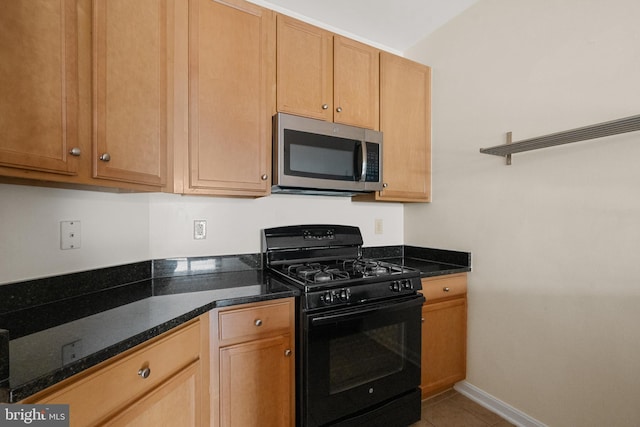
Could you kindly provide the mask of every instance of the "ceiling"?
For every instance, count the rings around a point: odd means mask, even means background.
[[[255,3],[331,30],[337,33],[367,42],[397,53],[404,52],[442,25],[478,1],[479,0],[249,0]]]

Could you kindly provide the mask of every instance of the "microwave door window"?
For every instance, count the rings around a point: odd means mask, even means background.
[[[290,175],[313,178],[352,181],[356,179],[355,163],[354,158],[359,141],[342,138],[323,136],[294,131],[294,134],[285,138],[285,174]]]

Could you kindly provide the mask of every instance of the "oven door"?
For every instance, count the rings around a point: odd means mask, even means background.
[[[306,316],[306,326],[303,374],[303,424],[307,426],[319,426],[371,410],[418,387],[420,379],[421,335],[421,308],[424,298],[418,295],[406,298]]]

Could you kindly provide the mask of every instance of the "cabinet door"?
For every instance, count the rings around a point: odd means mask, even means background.
[[[466,297],[423,305],[422,311],[424,322],[422,328],[422,357],[421,386],[423,398],[451,387],[455,382],[463,380],[466,376]]]
[[[48,0],[7,0],[1,2],[0,27],[0,165],[71,175],[76,174],[78,159],[70,155],[70,151],[78,145],[78,94],[77,13],[75,0],[52,1]]]
[[[145,396],[129,408],[123,411],[115,418],[103,425],[115,427],[120,426],[135,427],[160,426],[185,427],[202,426],[200,402],[198,398],[200,392],[199,369],[200,362],[195,362],[162,385]]]
[[[94,177],[159,186],[165,184],[167,143],[167,97],[171,89],[167,75],[171,58],[169,30],[172,26],[173,0],[94,0],[94,106],[93,153]]]
[[[381,108],[381,130],[384,134],[383,157],[383,179],[386,186],[378,195],[378,200],[430,202],[431,184],[431,110],[430,97],[431,71],[429,67],[383,52],[381,56]]]
[[[189,110],[190,117],[188,187],[184,193],[257,196],[266,195],[270,191],[271,127],[272,116],[275,112],[275,16],[274,12],[237,0],[191,0],[189,30]]]
[[[373,47],[339,36],[334,36],[334,122],[353,125],[377,130],[379,126],[379,51]]]
[[[290,352],[290,335],[282,335],[227,347],[220,349],[220,394],[221,404],[220,425],[224,427],[231,426],[250,426],[279,427],[293,425],[291,402],[293,393],[292,386],[293,359]]]
[[[277,107],[278,111],[329,121],[333,121],[333,36],[329,32],[286,16],[277,15]]]

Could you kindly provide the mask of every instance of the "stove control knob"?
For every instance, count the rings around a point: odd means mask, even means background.
[[[333,303],[333,300],[334,296],[330,291],[326,291],[321,297],[321,299],[325,304],[329,304]]]
[[[395,292],[400,292],[401,288],[401,286],[399,282],[397,281],[393,281],[390,286],[390,289]]]
[[[406,279],[403,282],[403,288],[407,290],[413,290],[413,284],[410,280]]]
[[[339,298],[340,300],[345,302],[349,301],[350,297],[350,289],[346,288],[345,289],[341,289],[339,293]]]

